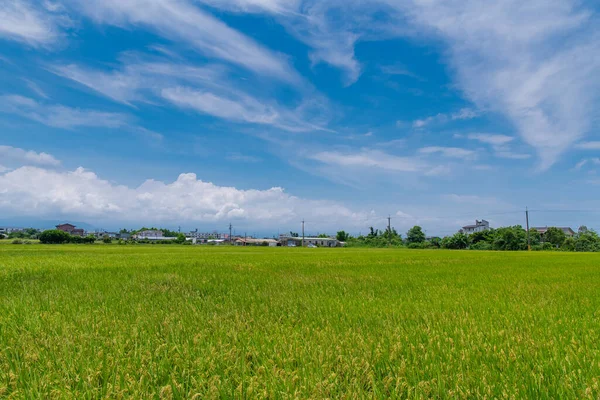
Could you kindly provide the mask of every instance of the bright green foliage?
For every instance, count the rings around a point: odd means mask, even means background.
[[[71,239],[71,235],[66,232],[60,230],[54,229],[56,230],[47,230],[41,233],[39,237],[40,242],[44,244],[60,244],[69,243]]]
[[[554,252],[472,252],[447,250],[252,248],[181,246],[15,246],[0,244],[0,398],[348,398],[463,398],[596,399],[600,397],[600,272],[598,255]]]
[[[468,236],[462,233],[457,233],[452,236],[444,237],[441,242],[441,247],[447,249],[451,249],[456,250],[461,249],[465,249],[469,246]]]
[[[560,247],[565,242],[566,236],[564,232],[560,229],[555,227],[552,227],[548,228],[543,237],[544,241],[552,244],[557,247]]]
[[[426,239],[425,233],[423,232],[421,227],[419,226],[414,226],[414,227],[410,229],[407,233],[406,239],[407,243],[411,244],[412,243],[424,243]]]
[[[511,227],[505,227],[494,230],[493,241],[492,245],[494,250],[509,250],[507,251],[523,250],[527,250],[527,232],[519,225]]]
[[[176,236],[176,240],[175,238],[176,243],[182,244],[186,242],[186,238],[184,234],[180,233],[179,232]]]

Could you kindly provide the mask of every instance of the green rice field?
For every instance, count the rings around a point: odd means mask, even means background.
[[[373,249],[316,249],[171,246],[65,245],[61,246],[4,244],[0,246],[0,398],[88,399],[105,398],[317,398],[469,398],[596,399],[600,397],[600,254]]]

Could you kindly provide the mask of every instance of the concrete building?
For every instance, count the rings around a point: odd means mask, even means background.
[[[234,241],[235,246],[264,246],[275,247],[279,245],[278,241],[274,239],[267,239],[243,238],[239,238]]]
[[[163,237],[163,232],[159,230],[144,230],[135,234],[134,237],[136,239],[140,239],[159,240],[166,240],[164,236]]]
[[[464,226],[458,232],[463,233],[467,235],[478,232],[486,231],[490,229],[489,222],[485,220],[481,219],[483,220],[476,220],[476,222],[474,225],[470,225]]]

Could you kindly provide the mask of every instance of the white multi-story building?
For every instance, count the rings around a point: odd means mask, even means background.
[[[468,235],[470,234],[478,232],[486,231],[490,229],[489,222],[485,220],[481,219],[483,220],[476,220],[476,221],[475,225],[471,225],[463,226],[461,230],[458,232],[463,233]]]

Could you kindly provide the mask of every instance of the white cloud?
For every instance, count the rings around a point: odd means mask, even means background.
[[[324,151],[309,155],[308,158],[319,161],[326,164],[347,167],[353,167],[376,168],[393,171],[406,172],[415,172],[420,171],[426,168],[425,163],[418,159],[413,157],[402,157],[390,155],[378,150],[370,150],[366,149],[356,153],[343,153],[335,151]]]
[[[51,155],[43,152],[38,153],[33,151],[29,151],[19,148],[12,147],[10,146],[0,145],[0,158],[3,162],[11,165],[12,166],[35,165],[44,166],[56,166],[60,165],[60,161],[55,158]],[[8,169],[4,169],[5,172]]]
[[[494,146],[502,146],[511,142],[515,139],[510,136],[497,134],[480,133],[470,134],[466,137],[471,140],[475,140],[480,142]]]
[[[600,61],[595,55],[600,52],[600,43],[597,21],[579,2],[567,0],[535,0],[524,2],[513,0],[491,3],[475,0],[435,0],[426,1],[388,2],[410,18],[415,25],[442,37],[448,45],[457,81],[467,97],[480,107],[502,113],[514,123],[525,141],[537,149],[541,159],[540,168],[545,169],[552,165],[559,155],[587,133],[594,118],[599,92],[600,78],[597,73]]]
[[[458,111],[450,114],[439,113],[433,116],[428,117],[423,119],[419,119],[415,120],[412,124],[413,128],[422,128],[433,123],[437,124],[441,124],[446,123],[450,121],[462,120],[466,120],[476,118],[480,115],[478,112],[470,108],[463,108]]]
[[[374,0],[363,2],[349,0],[273,2],[258,0],[203,0],[221,8],[249,12],[266,12],[274,15],[295,34],[315,49],[315,53],[333,54],[334,61],[323,60],[336,66],[346,71],[356,71],[359,64],[354,55],[354,44],[359,41],[402,36],[421,41],[428,36],[445,42],[456,85],[477,108],[501,114],[512,122],[525,142],[536,149],[540,158],[539,169],[549,168],[561,154],[586,135],[598,119],[598,98],[600,91],[600,60],[596,55],[600,53],[600,30],[597,15],[590,3],[576,0],[506,0],[492,3],[478,0]],[[434,122],[451,120],[452,116],[442,114],[414,121],[414,127],[418,128]],[[473,113],[459,113],[453,117],[474,117]]]
[[[40,4],[33,4],[29,1],[25,0],[3,0],[0,4],[0,37],[23,42],[31,46],[47,46],[52,44],[59,38],[59,27],[63,24],[66,17],[53,14],[44,3]]]
[[[73,108],[60,105],[47,105],[26,97],[15,95],[0,96],[0,112],[11,113],[33,120],[48,126],[59,128],[94,127],[99,127],[116,128],[126,126],[129,119],[125,114],[103,112],[92,110]]]
[[[575,165],[575,170],[579,170],[583,168],[586,165],[591,164],[596,166],[600,165],[600,158],[592,158],[590,159],[583,159]]]
[[[195,110],[202,113],[237,122],[244,122],[258,124],[269,125],[293,132],[300,132],[323,129],[315,125],[302,121],[296,112],[277,108],[262,103],[252,97],[239,93],[234,97],[225,97],[207,91],[197,90],[185,87],[165,88],[161,93],[163,98],[178,106]]]
[[[354,46],[361,36],[354,27],[357,23],[353,19],[354,15],[347,10],[348,5],[353,2],[339,2],[333,1],[327,2],[292,0],[288,1],[272,0],[226,0],[222,1],[210,0],[199,0],[214,7],[229,11],[259,13],[264,12],[272,15],[296,38],[313,49],[309,55],[313,66],[320,63],[328,64],[339,69],[344,72],[344,84],[349,85],[357,81],[363,69],[355,57]],[[328,17],[329,14],[334,14],[338,17],[334,19]],[[363,13],[363,18],[367,17],[370,13]]]
[[[193,109],[198,112],[231,121],[274,126],[292,132],[301,132],[315,130],[327,130],[322,126],[325,121],[321,119],[314,123],[310,122],[328,111],[327,100],[317,94],[308,97],[295,108],[287,108],[276,103],[259,99],[243,91],[240,81],[233,81],[227,76],[230,71],[220,65],[206,65],[198,67],[183,63],[175,63],[162,61],[147,61],[129,54],[124,60],[122,68],[108,72],[73,65],[53,66],[49,68],[52,72],[86,86],[97,92],[118,102],[132,106],[137,103],[157,103],[166,101],[181,108]]]
[[[589,141],[587,142],[582,142],[575,145],[575,148],[583,150],[600,150],[600,141]]]
[[[526,153],[522,153],[514,152],[507,150],[501,150],[503,151],[498,151],[495,153],[496,157],[507,159],[522,160],[530,159],[531,155]]]
[[[23,79],[29,89],[40,97],[45,98],[43,99],[48,99],[49,97],[41,88],[37,83],[28,79]]]
[[[469,158],[475,156],[475,151],[456,147],[429,146],[425,147],[419,149],[419,153],[424,154],[440,154],[446,157],[455,158]]]
[[[0,176],[0,210],[15,215],[45,217],[67,216],[73,218],[95,221],[117,221],[125,223],[153,224],[183,222],[188,223],[230,223],[239,224],[251,223],[253,227],[276,227],[299,223],[304,218],[311,221],[311,229],[324,228],[333,226],[350,228],[362,226],[371,216],[371,212],[356,212],[339,203],[329,201],[304,199],[287,194],[282,188],[276,187],[265,190],[242,190],[231,187],[224,187],[200,180],[192,173],[182,174],[173,182],[166,183],[149,179],[136,188],[112,183],[83,168],[64,172],[36,167],[22,167]]]
[[[300,77],[289,65],[286,58],[282,55],[275,53],[243,34],[231,28],[221,21],[187,1],[155,0],[149,2],[145,0],[120,0],[86,1],[70,0],[78,9],[98,23],[108,24],[123,27],[140,26],[149,28],[161,35],[175,41],[185,41],[204,54],[241,66],[255,73],[297,84],[301,81]]]

